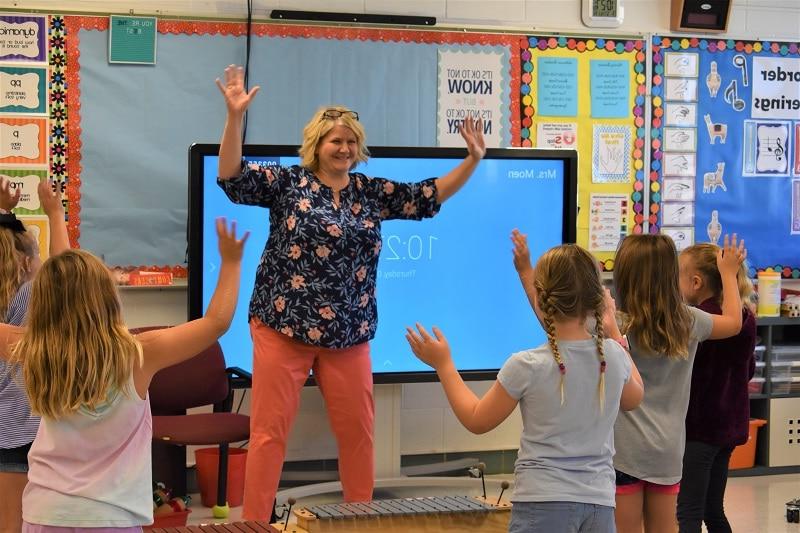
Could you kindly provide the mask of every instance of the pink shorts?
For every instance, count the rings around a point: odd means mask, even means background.
[[[680,488],[680,482],[672,485],[666,485],[658,484],[636,478],[617,470],[616,473],[616,495],[628,495],[637,493],[643,491],[663,494],[678,495]]]

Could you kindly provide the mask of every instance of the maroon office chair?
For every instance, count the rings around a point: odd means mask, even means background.
[[[216,342],[192,358],[157,372],[149,387],[150,404],[153,415],[153,466],[164,478],[164,473],[177,494],[186,494],[185,445],[219,445],[219,464],[216,514],[221,513],[227,514],[227,477],[229,444],[249,439],[249,416],[231,412],[233,396],[232,391],[232,379],[248,384],[252,377],[239,368],[226,368],[224,356],[220,344]],[[214,404],[214,412],[188,415],[186,409]],[[136,334],[162,327],[131,328],[131,333]]]

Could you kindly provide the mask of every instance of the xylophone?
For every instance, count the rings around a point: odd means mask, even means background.
[[[361,533],[370,532],[399,532],[408,533],[442,531],[456,531],[507,532],[510,518],[511,503],[506,502],[492,503],[481,497],[455,496],[439,497],[441,496],[376,500],[370,502],[321,505],[294,510],[298,526],[309,533],[326,532],[330,531],[340,533],[354,531]]]
[[[185,526],[165,528],[158,528],[150,530],[150,533],[208,533],[212,532],[217,533],[279,533],[283,529],[277,529],[265,521],[248,521],[226,524],[213,524],[198,526]],[[286,533],[292,530],[290,526]]]
[[[481,497],[453,496],[441,497],[426,497],[390,499],[366,502],[319,505],[295,510],[296,524],[274,523],[255,521],[151,529],[151,533],[307,533],[329,532],[344,533],[350,532],[367,533],[412,533],[449,531],[456,532],[472,531],[490,533],[505,533],[508,529],[511,504],[505,501],[493,503]]]

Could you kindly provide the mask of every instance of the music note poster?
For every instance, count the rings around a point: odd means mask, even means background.
[[[746,239],[751,277],[764,268],[778,269],[785,278],[800,279],[800,114],[800,43],[722,39],[706,36],[654,36],[651,41],[652,77],[651,149],[648,217],[651,233],[657,229],[676,237],[687,237],[686,228],[693,228],[693,238],[698,242],[721,242],[722,234],[735,233]],[[691,57],[696,57],[697,77],[689,77],[683,73],[695,69]],[[691,128],[695,131],[696,150],[692,151],[686,144],[691,143]],[[683,84],[685,80],[696,81],[696,93],[691,83]]]
[[[746,120],[744,124],[743,149],[743,163],[742,176],[788,176],[790,172],[789,160],[790,148],[790,137],[792,129],[791,123],[784,121],[762,121]]]

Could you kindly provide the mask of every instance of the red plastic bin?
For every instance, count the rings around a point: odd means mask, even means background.
[[[206,507],[212,507],[216,505],[219,456],[219,447],[203,448],[195,450],[196,467],[198,484],[200,489],[202,504]],[[228,472],[226,492],[227,502],[230,507],[236,507],[242,505],[244,492],[244,480],[247,456],[247,449],[230,447],[228,457]]]

